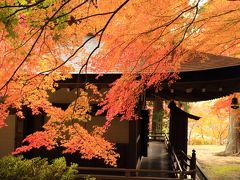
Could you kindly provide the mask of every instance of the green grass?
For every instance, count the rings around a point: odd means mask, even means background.
[[[228,179],[240,179],[240,165],[235,164],[233,165],[215,165],[207,167],[205,169],[207,172],[208,176],[210,180],[213,179],[217,179],[221,180]]]
[[[224,166],[220,166],[212,167],[213,171],[218,174],[221,175],[227,174],[232,172],[239,171],[240,169],[240,165],[226,165]]]

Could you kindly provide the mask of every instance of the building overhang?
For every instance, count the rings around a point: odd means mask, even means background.
[[[213,54],[206,54],[207,58],[203,61],[199,58],[184,62],[181,66],[179,75],[180,79],[178,80],[170,86],[169,86],[167,82],[163,82],[161,90],[160,89],[157,93],[154,88],[148,89],[146,93],[148,99],[158,96],[168,100],[176,100],[188,102],[200,101],[209,100],[229,95],[235,92],[240,92],[240,59],[230,57],[211,55]],[[98,74],[90,73],[92,74],[73,74],[73,78],[63,81],[59,82],[59,88],[69,88],[73,89],[79,87],[83,87],[85,83],[92,83],[96,84],[99,88],[109,88],[109,85],[116,80],[121,77],[121,73],[112,73],[104,74],[97,79]]]
[[[170,86],[167,85],[167,83],[163,84],[162,90],[154,94],[168,100],[176,100],[188,102],[200,101],[209,100],[229,95],[235,92],[240,92],[240,66],[233,66],[229,67],[198,71],[184,72],[180,72],[179,76],[181,79],[174,83]],[[152,92],[151,90],[147,92],[151,97]]]

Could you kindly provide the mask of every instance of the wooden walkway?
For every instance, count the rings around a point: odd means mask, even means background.
[[[148,149],[148,157],[143,157],[139,168],[135,169],[113,168],[107,168],[81,167],[77,168],[82,172],[76,176],[76,179],[85,179],[87,176],[94,177],[98,180],[156,180],[165,180],[188,179],[195,179],[196,172],[195,168],[191,169],[190,167],[192,167],[194,162],[196,163],[196,156],[194,151],[191,158],[187,157],[185,163],[191,164],[187,166],[187,170],[183,170],[180,164],[181,164],[172,148],[169,154],[167,150],[165,143],[161,141],[150,141]],[[82,175],[83,171],[91,171],[94,173],[87,173]],[[169,147],[168,138],[166,138],[166,143]],[[114,173],[120,175],[110,175]],[[96,173],[97,172],[103,172],[101,173]],[[197,175],[197,179],[199,179]],[[175,170],[171,169],[174,168]]]
[[[151,141],[149,142],[148,153],[148,157],[143,157],[140,167],[140,169],[157,170],[168,170],[172,171],[173,170],[171,167],[171,162],[170,157],[167,151],[165,143],[160,141]],[[172,178],[174,177],[173,174],[165,173],[141,173],[141,176],[146,176],[166,178]]]

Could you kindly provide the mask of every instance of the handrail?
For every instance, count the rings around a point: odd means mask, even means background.
[[[176,155],[174,150],[173,149],[172,147],[172,154],[177,164],[177,168],[178,166],[177,170],[178,169],[182,172],[183,171],[179,161]]]
[[[187,155],[186,155],[184,151],[179,152],[182,154],[180,154],[181,158],[181,163],[185,170],[189,170],[188,169],[190,170],[191,168],[191,164],[192,158],[191,158]]]
[[[170,174],[180,173],[178,172],[167,170],[157,170],[139,169],[134,169],[116,168],[108,168],[90,167],[78,167],[79,172],[83,172],[77,175],[76,178],[87,177],[94,177],[98,179],[117,179],[115,180],[124,179],[132,179],[155,180],[161,180],[166,179],[170,180],[179,179],[177,178],[163,178],[155,176],[149,176],[147,177],[139,176],[139,173],[163,173],[172,173]],[[111,173],[106,175],[104,174],[99,174],[99,172],[106,173],[112,172]],[[87,171],[87,173],[84,173],[84,171]]]
[[[165,144],[171,156],[173,167],[174,170],[175,168],[176,176],[181,176],[181,173],[183,177],[186,175],[191,175],[191,176],[194,180],[196,177],[196,175],[203,177],[203,179],[207,179],[206,175],[204,174],[196,163],[196,157],[195,150],[193,150],[192,155],[192,157],[188,156],[184,151],[180,151],[182,156],[180,160],[179,159],[176,154],[173,147],[171,145],[168,135],[165,133],[154,133],[150,132],[149,137],[153,137],[154,140],[160,140],[155,137],[164,137]],[[177,170],[179,171],[176,171]]]
[[[165,137],[165,133],[157,133],[149,132],[148,138],[150,139],[148,140],[161,140],[159,141],[163,140],[165,139],[161,139]]]
[[[118,168],[108,168],[92,167],[78,167],[78,170],[82,170],[97,171],[105,171],[109,172],[107,171],[114,172],[112,171],[119,172],[129,172],[127,173],[134,172],[145,172],[160,173],[175,173],[179,171],[163,170],[157,170],[141,169],[134,169]]]
[[[107,175],[101,175],[97,174],[99,175],[91,174],[80,174],[76,176],[77,179],[82,178],[80,179],[86,180],[86,177],[93,177],[97,179],[98,180],[175,180],[178,178],[167,178],[163,177],[165,178],[158,177],[136,176],[123,176]]]
[[[172,155],[177,163],[179,170],[182,171],[182,169],[179,161],[177,156],[176,155],[176,154],[173,147],[172,147],[168,137],[166,133],[165,135],[165,139],[166,143],[164,144],[167,144],[168,151],[169,149],[171,154]]]
[[[179,157],[176,154],[173,147],[172,148],[171,143],[167,135],[165,133],[165,143],[167,146],[169,152],[171,156],[173,166],[174,170],[179,170],[180,172],[180,173],[176,175],[181,178],[185,178],[187,174],[188,175],[191,175],[191,178],[196,179],[196,173],[197,169],[196,164],[196,155],[195,150],[193,150],[192,155],[192,157],[187,156],[182,150],[182,156],[180,160],[179,161]],[[189,164],[188,162],[189,160]]]
[[[89,167],[78,167],[79,173],[76,178],[80,178],[85,177],[90,175],[91,176],[95,177],[100,180],[107,180],[111,179],[114,180],[127,179],[131,180],[136,179],[148,180],[152,179],[152,180],[175,179],[188,179],[190,176],[192,180],[196,178],[196,160],[195,151],[193,150],[192,158],[189,158],[184,152],[183,156],[185,157],[179,161],[179,157],[176,154],[173,147],[172,148],[171,143],[167,134],[163,133],[158,133],[160,138],[164,138],[164,141],[171,158],[173,167],[173,170],[159,170],[139,169],[135,169],[115,168],[111,168]],[[155,176],[153,175],[156,173],[165,173],[174,174],[176,178],[163,178]],[[184,161],[183,160],[184,158],[188,161],[190,161],[190,165],[185,166],[183,166]],[[145,176],[141,176],[141,173],[150,173],[152,174],[151,178],[150,176],[146,177]],[[149,137],[151,136],[150,134]]]
[[[173,147],[172,147],[169,139],[167,135],[168,134],[163,135],[165,136],[165,143],[167,146],[167,148],[170,154],[173,166],[174,171],[179,171],[179,173],[175,173],[176,176],[182,178],[183,174],[183,170],[181,166],[177,156],[175,152]],[[175,165],[176,163],[176,167]]]
[[[181,151],[181,152],[184,157],[185,158],[189,160],[191,160],[191,158],[187,155],[186,155],[184,151]]]
[[[182,159],[181,162],[182,163],[188,167],[190,167],[190,165],[186,160]]]

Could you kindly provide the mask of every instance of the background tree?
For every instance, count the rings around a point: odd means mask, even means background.
[[[228,112],[229,116],[228,134],[227,143],[226,147],[224,152],[219,154],[228,155],[239,155],[240,153],[240,128],[239,130],[240,124],[239,125],[240,119],[240,114],[239,109],[235,109],[231,108],[230,109],[231,105],[232,98],[236,96],[238,98],[239,98],[239,94],[237,92],[237,94],[233,96],[229,96],[222,99],[220,99],[214,104],[214,108],[215,110],[217,109],[223,112]]]
[[[219,108],[215,109],[214,105],[217,100],[213,101],[200,102],[196,103],[192,103],[190,106],[190,112],[198,115],[202,117],[200,121],[194,122],[190,120],[189,123],[189,140],[190,144],[219,144],[221,145],[226,143],[228,130],[228,122],[229,112]]]

